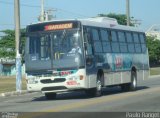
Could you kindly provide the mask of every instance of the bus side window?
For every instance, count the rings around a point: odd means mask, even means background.
[[[119,53],[120,51],[120,49],[118,41],[117,32],[115,31],[111,31],[111,35],[112,41],[111,43],[112,47],[112,52],[115,53]]]
[[[93,51],[92,46],[91,36],[90,29],[89,28],[85,28],[84,31],[84,35],[85,45],[86,55],[93,55]]]
[[[108,36],[109,34],[108,38],[111,43],[112,40],[112,36],[111,31],[108,31]]]
[[[142,49],[142,53],[145,53],[147,49],[146,44],[146,42],[145,35],[143,34],[138,35],[140,36],[140,41]]]

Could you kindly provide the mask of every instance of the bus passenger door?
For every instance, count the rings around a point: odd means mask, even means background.
[[[93,53],[93,49],[92,45],[91,36],[89,29],[90,28],[86,28],[84,32],[84,36],[85,46],[85,50],[86,60],[86,64],[87,68],[91,68],[94,64],[93,63],[93,56],[94,58]]]
[[[92,88],[96,86],[96,82],[95,69],[94,59],[93,48],[91,37],[90,28],[85,28],[84,31],[84,43],[85,49],[86,61],[85,59],[86,63],[86,68],[87,82],[86,81],[88,88]]]

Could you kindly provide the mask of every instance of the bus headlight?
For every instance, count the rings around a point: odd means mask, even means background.
[[[79,80],[83,80],[84,79],[83,75],[79,75],[81,76],[73,76],[68,79],[71,80],[75,80],[75,81]]]
[[[37,78],[35,77],[28,77],[28,84],[37,84],[38,82]]]
[[[37,84],[38,82],[39,81],[34,78],[33,78],[28,80],[28,84]]]
[[[73,76],[68,79],[70,80],[76,80],[74,81],[79,80],[79,76]]]
[[[75,80],[79,80],[79,76],[73,76],[72,79]]]

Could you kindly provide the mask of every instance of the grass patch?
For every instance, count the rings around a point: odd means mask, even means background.
[[[0,77],[0,93],[8,92],[15,91],[16,91],[16,78],[14,77]],[[22,90],[26,90],[26,83],[25,78],[22,78]]]
[[[160,75],[160,67],[156,67],[158,68],[150,68],[150,75]]]

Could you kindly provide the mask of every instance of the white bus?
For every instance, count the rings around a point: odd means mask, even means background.
[[[102,87],[115,86],[119,86],[126,91],[131,90],[135,90],[137,86],[137,80],[140,79],[144,80],[148,78],[149,72],[149,62],[148,51],[146,45],[146,37],[144,32],[135,28],[126,26],[119,25],[115,19],[110,18],[98,17],[99,18],[94,18],[74,20],[51,21],[47,22],[34,24],[27,26],[27,37],[25,51],[25,58],[27,81],[27,87],[29,91],[41,91],[45,94],[46,98],[51,99],[55,98],[57,93],[61,92],[83,90],[88,94],[94,96],[100,96],[101,94]]]

